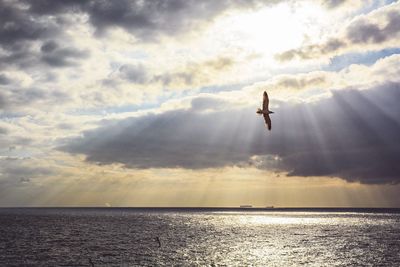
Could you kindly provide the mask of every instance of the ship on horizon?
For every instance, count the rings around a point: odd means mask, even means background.
[[[268,209],[272,209],[275,207],[271,205],[272,206],[258,207],[253,207],[253,206],[249,204],[246,204],[238,206],[241,208],[257,208]]]

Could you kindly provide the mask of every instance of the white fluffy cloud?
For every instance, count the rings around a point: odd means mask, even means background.
[[[395,47],[399,47],[400,25],[400,3],[397,2],[373,11],[365,15],[359,15],[351,21],[337,34],[331,36],[321,43],[306,45],[296,49],[292,49],[276,55],[276,59],[280,61],[287,61],[295,59],[308,60],[335,56],[346,52],[350,52],[374,50],[380,50],[386,48]]]

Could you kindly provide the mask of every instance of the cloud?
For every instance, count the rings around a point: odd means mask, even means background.
[[[34,14],[44,15],[66,13],[75,11],[81,11],[83,6],[87,5],[90,2],[87,0],[54,0],[56,1],[48,0],[39,0],[32,2],[28,0],[23,1],[23,2],[29,5],[29,11],[33,13]]]
[[[400,17],[399,10],[394,9],[394,10],[389,9],[386,13],[386,26],[380,27],[378,23],[373,23],[368,21],[368,19],[363,19],[357,20],[350,25],[347,30],[347,37],[352,44],[377,43],[381,43],[389,39],[396,38],[400,30]]]
[[[363,183],[398,183],[400,147],[398,143],[400,132],[400,109],[396,99],[400,98],[400,83],[388,83],[366,91],[348,90],[335,91],[332,97],[312,104],[282,104],[276,111],[272,118],[273,129],[271,133],[265,130],[262,118],[255,115],[255,108],[244,107],[218,110],[219,103],[211,99],[209,104],[205,98],[199,100],[194,97],[191,108],[175,110],[117,121],[94,130],[84,132],[83,137],[73,139],[66,143],[61,149],[70,153],[85,154],[87,161],[102,164],[120,163],[131,168],[182,168],[197,169],[230,166],[255,166],[259,168],[279,168],[290,175],[303,176],[337,176],[350,181],[359,181]],[[203,112],[211,106],[216,108],[214,112]]]
[[[73,46],[74,43],[69,36],[67,29],[71,26],[71,22],[67,23],[62,18],[65,14],[39,14],[32,12],[30,2],[24,3],[24,1],[0,1],[0,70],[17,70],[28,72],[33,72],[40,69],[43,72],[49,72],[48,66],[53,67],[77,66],[82,59],[88,58],[90,54],[88,50],[83,49]],[[34,4],[38,5],[41,3],[45,5],[56,5],[47,3],[43,1],[39,1]],[[59,43],[67,43],[69,44],[60,46]],[[50,1],[52,3],[61,2],[63,1]],[[3,80],[0,84],[4,84]]]
[[[323,57],[330,57],[341,53],[355,51],[360,48],[371,50],[379,50],[385,48],[398,46],[397,41],[400,35],[400,3],[395,3],[391,5],[383,7],[366,15],[361,15],[349,23],[338,36],[332,36],[324,42],[317,44],[306,45],[297,49],[292,49],[276,55],[275,58],[280,61],[289,61],[297,58],[305,60]]]
[[[238,0],[228,1],[229,0],[215,1],[174,0],[166,1],[159,0],[151,1],[138,1],[119,0],[111,2],[105,1],[79,1],[75,0],[65,1],[59,1],[43,0],[41,1],[25,1],[29,6],[29,11],[34,14],[41,15],[51,15],[72,12],[80,12],[88,15],[89,21],[95,28],[97,34],[101,35],[111,28],[119,27],[132,34],[138,39],[144,41],[152,41],[157,40],[160,35],[176,35],[200,26],[211,21],[217,16],[229,9],[254,7],[258,4],[272,4],[279,1],[269,1],[265,3],[261,1],[242,1]]]
[[[2,157],[1,153],[7,153],[14,150],[18,147],[27,147],[31,145],[33,141],[33,137],[32,130],[27,124],[23,125],[23,122],[19,121],[15,116],[13,119],[8,121],[6,120],[0,120],[0,159]]]
[[[45,1],[21,1],[0,1],[1,11],[5,15],[0,17],[0,68],[2,72],[18,71],[30,77],[30,84],[18,85],[14,83],[14,79],[6,73],[0,75],[0,84],[3,90],[0,96],[0,105],[2,109],[13,110],[39,110],[47,104],[46,109],[85,109],[118,106],[139,105],[158,98],[157,94],[164,89],[197,89],[202,87],[230,85],[252,79],[260,74],[253,71],[248,61],[244,60],[245,55],[229,48],[218,53],[211,51],[205,59],[205,53],[196,47],[203,32],[194,30],[202,29],[227,13],[235,15],[242,11],[258,10],[266,5],[273,5],[282,1],[183,1],[179,0],[163,1],[115,1],[111,4],[105,1]],[[33,99],[23,106],[20,100],[26,97],[18,94],[34,95]],[[181,54],[193,49],[200,50],[189,57],[180,57]],[[177,41],[184,34],[191,36],[178,45]],[[41,90],[42,99],[38,98]]]
[[[264,144],[265,136],[262,120],[254,115],[254,107],[249,107],[252,100],[208,95],[190,96],[203,86],[215,88],[265,77],[271,68],[262,58],[254,64],[245,64],[244,54],[233,46],[221,49],[226,40],[215,38],[215,43],[202,40],[215,37],[199,31],[226,14],[240,15],[237,9],[246,10],[263,5],[271,5],[281,1],[184,1],[180,0],[162,1],[80,1],[76,0],[60,1],[0,1],[0,110],[2,118],[10,119],[24,129],[16,134],[12,126],[0,128],[0,142],[6,154],[9,147],[31,141],[26,150],[37,149],[38,140],[48,140],[48,136],[54,138],[44,146],[50,150],[56,137],[66,137],[92,127],[99,120],[112,115],[126,117],[131,109],[140,109],[138,117],[114,122],[115,129],[107,127],[85,133],[88,137],[73,140],[63,148],[67,151],[87,155],[88,161],[104,164],[115,162],[134,168],[177,167],[197,169],[224,166],[256,166],[260,168],[278,168],[293,174],[317,173],[314,169],[306,170],[295,164],[306,160],[299,155],[286,154],[269,143]],[[277,76],[268,83],[268,89],[302,91],[310,89],[334,89],[352,86],[356,88],[380,87],[376,84],[398,84],[398,58],[392,58],[392,65],[385,65],[381,68],[362,66],[350,66],[342,72],[334,73],[314,71],[307,74]],[[339,35],[304,52],[303,57],[312,57],[324,53],[331,55],[366,43],[370,47],[390,45],[398,34],[398,15],[394,4],[379,11],[357,18]],[[169,96],[178,97],[189,94],[184,103],[170,101],[153,114],[141,109],[152,107]],[[289,98],[272,101],[273,108],[280,106],[280,114],[302,111],[291,104],[284,104]],[[321,1],[329,9],[347,8],[351,1],[328,1]],[[277,113],[273,123],[272,140],[279,140],[275,132],[283,133]],[[340,165],[333,173],[350,180],[357,179],[352,171],[350,176]],[[169,92],[160,90],[177,88],[188,90],[184,92]],[[297,122],[287,117],[287,127],[292,124],[300,127]],[[53,116],[55,108],[62,110],[63,115]],[[304,98],[310,98],[316,94],[307,91]],[[253,68],[256,64],[262,71],[255,74]],[[368,76],[360,82],[360,74]],[[188,34],[187,38],[181,39],[183,34]],[[295,137],[287,139],[295,143]],[[361,97],[353,96],[355,102]],[[330,149],[327,154],[333,157]],[[215,47],[211,45],[223,42]]]
[[[238,62],[232,58],[223,56],[214,59],[210,59],[199,62],[187,62],[184,67],[178,68],[170,71],[160,72],[156,69],[152,69],[142,64],[125,64],[120,67],[116,73],[103,80],[103,85],[107,87],[125,83],[126,82],[133,83],[137,85],[155,86],[158,87],[162,86],[171,89],[186,89],[189,87],[199,87],[217,83],[223,74],[229,73],[229,72]]]
[[[5,85],[11,83],[11,81],[6,75],[2,74],[0,74],[0,85]]]
[[[49,65],[53,67],[62,67],[69,66],[78,65],[77,60],[82,59],[88,58],[91,53],[87,50],[82,50],[74,48],[68,47],[63,48],[59,47],[55,41],[51,40],[46,42],[41,46],[41,51],[42,53],[41,57],[42,61]]]
[[[37,40],[41,38],[45,37],[50,34],[55,34],[54,27],[55,26],[51,24],[51,20],[46,22],[38,20],[31,16],[28,16],[25,9],[9,1],[0,1],[0,45],[4,48],[11,50],[16,50],[22,47],[24,41],[30,41]]]
[[[335,8],[349,1],[343,0],[324,0],[320,2],[324,3],[323,4],[330,8]]]
[[[39,167],[34,163],[37,163],[36,160],[28,158],[8,157],[0,157],[0,191],[6,190],[11,186],[19,185],[29,183],[33,180],[40,177],[45,177],[54,174],[54,170],[48,167]]]
[[[362,0],[364,1],[356,0],[320,0],[319,2],[324,6],[330,9],[334,9],[342,7],[349,7],[347,6],[354,7],[358,7],[364,4],[365,5],[370,3],[370,1],[368,0]]]
[[[152,41],[157,40],[160,35],[167,36],[175,36],[201,26],[211,21],[217,16],[229,9],[253,7],[261,1],[229,1],[225,0],[219,1],[208,1],[180,0],[164,1],[160,0],[152,1],[133,1],[121,0],[111,3],[104,1],[91,1],[85,9],[89,16],[91,24],[96,28],[97,32],[101,34],[108,29],[114,27],[120,27],[134,35],[138,39],[144,41]],[[268,1],[272,3],[278,1]]]
[[[326,85],[327,79],[329,73],[316,71],[317,72],[311,72],[306,74],[288,75],[281,75],[275,78],[275,83],[271,86],[276,86],[283,89],[291,89],[302,90],[308,88],[317,88]]]
[[[79,65],[79,61],[87,58],[90,56],[90,52],[88,50],[71,47],[51,47],[56,43],[47,41],[43,43],[40,51],[37,51],[30,46],[26,46],[23,50],[14,52],[12,52],[7,55],[0,56],[0,68],[4,69],[12,67],[17,67],[22,70],[26,70],[30,68],[39,68],[48,66],[53,67],[58,67],[75,66]]]
[[[128,64],[121,66],[119,69],[120,77],[131,82],[141,84],[148,82],[148,77],[147,71],[143,65],[139,65]]]
[[[43,105],[48,105],[52,106],[57,104],[58,105],[65,103],[71,100],[70,96],[64,92],[56,90],[47,90],[33,87],[25,88],[16,88],[12,90],[7,90],[4,92],[0,92],[0,110],[14,112],[33,109],[38,106]]]
[[[398,63],[400,59],[400,55],[394,54],[378,60],[373,64],[369,66],[360,64],[353,64],[338,71],[312,71],[304,73],[290,74],[283,74],[275,76],[265,81],[256,83],[250,86],[245,87],[244,91],[251,95],[256,94],[263,90],[267,90],[274,94],[275,101],[288,102],[299,102],[297,101],[313,102],[331,95],[330,90],[339,90],[349,88],[356,88],[360,90],[371,88],[374,85],[391,82],[396,83],[400,82],[400,66]]]
[[[216,83],[220,74],[227,73],[237,63],[234,59],[229,57],[222,56],[217,58],[200,62],[191,62],[187,63],[183,70],[177,70],[172,72],[168,72],[160,74],[154,75],[151,81],[156,83],[161,82],[162,86],[172,87],[172,88],[176,87],[199,86],[204,86],[210,83]]]
[[[3,127],[0,126],[0,135],[4,135],[9,133],[9,130],[7,128]]]
[[[199,39],[203,32],[191,31],[195,29],[202,29],[220,16],[231,10],[235,15],[238,10],[273,4],[280,1],[239,1],[233,0],[211,1],[116,1],[110,4],[105,1],[49,1],[43,0],[33,1],[17,0],[15,1],[0,1],[0,10],[5,13],[0,18],[0,110],[15,114],[22,111],[33,113],[72,109],[76,111],[91,109],[117,109],[122,106],[141,105],[146,101],[153,102],[163,89],[190,89],[217,84],[233,83],[240,79],[230,72],[236,64],[236,58],[230,57],[231,53],[220,53],[214,58],[214,51],[206,57],[199,48],[201,55],[195,52],[192,57],[182,57],[177,54],[197,46],[192,40]],[[29,77],[24,80],[24,84],[18,82],[9,72],[17,72]],[[152,22],[145,27],[136,21],[137,16]],[[181,42],[179,38],[185,34],[191,37]],[[146,56],[136,58],[137,54]]]

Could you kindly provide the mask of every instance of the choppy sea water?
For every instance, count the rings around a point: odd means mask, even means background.
[[[299,265],[316,266],[400,266],[400,211],[380,211],[368,212],[362,211],[295,211],[216,211],[111,209],[0,209],[0,266],[197,266],[295,266]]]

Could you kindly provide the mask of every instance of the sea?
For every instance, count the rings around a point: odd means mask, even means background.
[[[195,209],[183,208],[0,208],[0,266],[400,266],[400,209],[233,209],[201,208]]]

